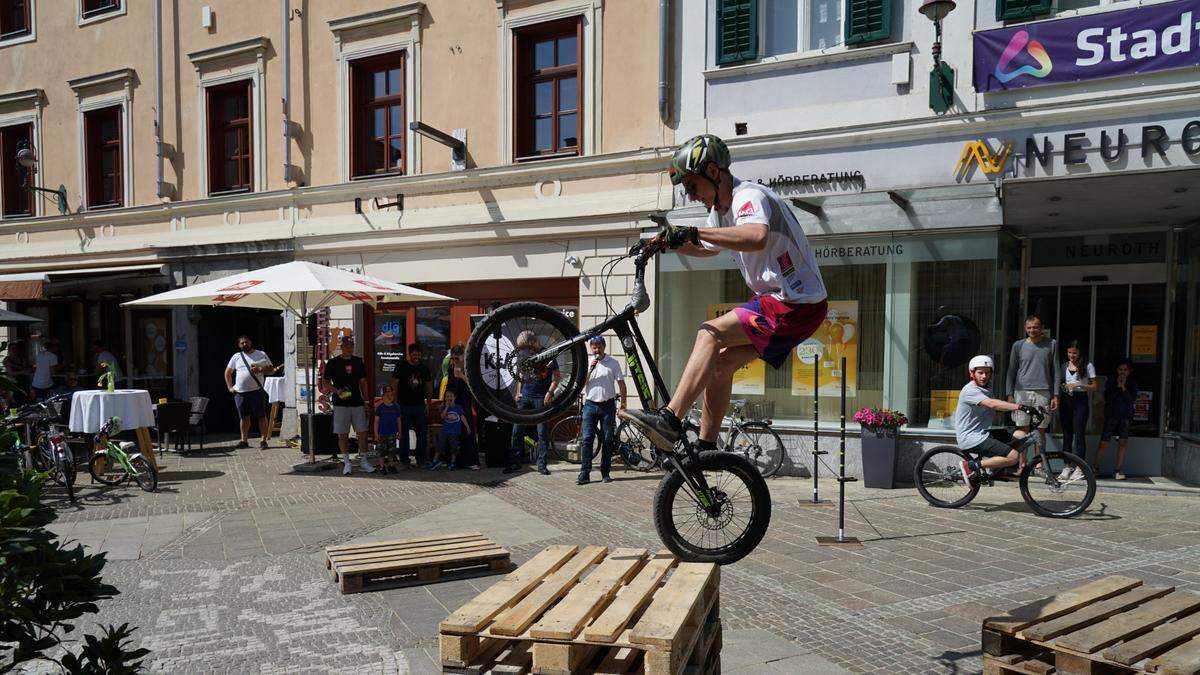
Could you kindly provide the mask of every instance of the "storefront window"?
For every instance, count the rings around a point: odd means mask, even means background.
[[[1173,388],[1172,409],[1169,417],[1171,430],[1183,432],[1194,437],[1200,437],[1200,229],[1194,227],[1189,231],[1180,233],[1178,241],[1178,258],[1175,312],[1176,329],[1174,333],[1171,363]]]
[[[446,306],[438,307],[420,307],[416,309],[416,340],[422,344],[424,351],[423,361],[430,371],[434,378],[434,391],[437,391],[440,384],[440,370],[442,361],[450,347],[451,317],[450,307]]]

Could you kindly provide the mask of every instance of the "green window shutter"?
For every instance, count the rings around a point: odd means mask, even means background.
[[[757,58],[758,53],[757,12],[757,0],[717,0],[717,65],[725,65]]]
[[[891,22],[891,0],[846,0],[845,44],[849,45],[873,42],[890,38]]]
[[[1052,11],[1052,0],[996,0],[996,20],[1003,21],[1025,19],[1048,14]]]

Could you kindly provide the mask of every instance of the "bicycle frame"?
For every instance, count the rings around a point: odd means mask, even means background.
[[[102,440],[96,439],[108,457],[116,460],[127,474],[134,477],[140,476],[141,472],[137,471],[133,466],[129,454],[113,443],[106,436]]]

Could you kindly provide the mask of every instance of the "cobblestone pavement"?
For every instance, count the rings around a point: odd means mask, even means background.
[[[227,445],[184,457],[166,455],[158,494],[128,488],[99,488],[80,478],[80,507],[59,502],[61,518],[52,527],[65,538],[110,553],[105,578],[123,593],[102,606],[102,621],[137,625],[140,643],[152,650],[152,672],[437,672],[437,622],[495,580],[486,578],[342,596],[325,574],[322,547],[358,539],[476,530],[507,545],[518,564],[552,542],[660,548],[649,515],[657,476],[614,471],[615,483],[576,486],[572,467],[553,467],[549,478],[529,472],[510,477],[493,470],[426,473],[411,471],[395,476],[292,473],[299,452],[282,448],[234,451]],[[846,531],[864,540],[863,548],[819,548],[814,536],[836,534],[837,509],[798,506],[811,493],[808,481],[781,477],[770,481],[774,505],[771,529],[756,553],[722,571],[722,613],[726,634],[723,662],[726,672],[979,672],[979,621],[987,615],[1094,577],[1117,572],[1155,583],[1200,590],[1200,498],[1100,492],[1089,514],[1067,522],[1038,518],[1028,511],[1014,487],[985,488],[972,506],[952,511],[929,508],[911,489],[869,490],[851,484]]]

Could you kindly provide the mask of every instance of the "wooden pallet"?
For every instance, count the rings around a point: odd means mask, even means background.
[[[1076,674],[1155,673],[1159,675],[1200,674],[1200,594],[1184,591],[1175,591],[1174,587],[1146,587],[1140,580],[1122,576],[1109,576],[1017,608],[1004,615],[985,619],[982,631],[985,675],[1010,673],[1046,675],[1051,673]]]
[[[438,582],[509,571],[512,567],[509,552],[479,533],[461,533],[404,540],[333,546],[326,548],[326,565],[334,582],[339,582],[343,594],[394,587]]]
[[[652,555],[642,549],[557,545],[548,547],[448,617],[439,627],[443,671],[457,673],[645,673],[653,675],[674,675],[685,672],[703,675],[720,671],[721,627],[719,616],[719,568],[713,564],[681,563],[667,551]]]

